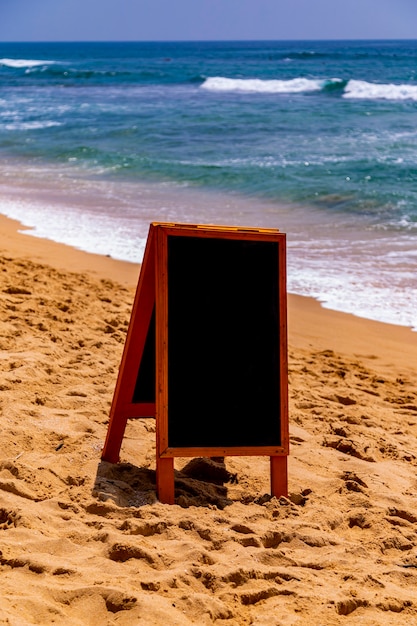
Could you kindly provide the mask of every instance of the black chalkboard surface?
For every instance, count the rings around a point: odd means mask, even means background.
[[[168,236],[168,444],[169,448],[202,447],[280,446],[280,384],[278,283],[279,267],[278,243],[274,241],[259,241],[173,236]]]

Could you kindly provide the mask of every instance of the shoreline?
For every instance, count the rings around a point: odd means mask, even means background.
[[[417,320],[412,301],[415,293],[413,241],[407,236],[393,237],[375,229],[365,220],[358,229],[357,222],[347,216],[339,223],[328,223],[329,215],[324,208],[270,203],[264,199],[254,199],[233,193],[147,183],[115,182],[80,177],[76,179],[58,169],[55,177],[49,172],[31,172],[24,179],[14,163],[0,187],[0,201],[3,215],[18,221],[35,236],[129,263],[139,264],[143,254],[149,223],[153,221],[268,227],[277,227],[287,234],[288,289],[293,293],[318,299],[327,308],[386,323],[403,326],[417,332]],[[254,206],[260,211],[255,215]]]
[[[314,298],[288,293],[288,321],[289,343],[295,347],[308,347],[319,349],[323,342],[328,344],[329,348],[352,356],[356,355],[374,361],[379,352],[385,355],[385,361],[407,369],[406,363],[417,356],[417,333],[406,327],[363,318],[352,314],[329,309]],[[25,234],[30,228],[13,219],[0,215],[0,251],[37,262],[46,263],[52,267],[73,272],[86,273],[101,279],[111,279],[126,287],[136,288],[141,265],[79,250],[68,245]]]
[[[46,263],[57,269],[62,269],[75,272],[88,272],[100,278],[114,280],[125,286],[133,286],[137,281],[140,269],[140,265],[80,250],[68,245],[28,234],[32,229],[18,221],[0,214],[0,249],[15,256],[30,259],[36,262]]]

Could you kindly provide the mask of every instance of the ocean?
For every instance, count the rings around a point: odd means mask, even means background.
[[[163,221],[279,228],[288,235],[288,291],[317,298],[324,306],[367,318],[417,328],[417,41],[299,41],[289,42],[19,43],[0,43],[0,212],[33,228],[28,232],[89,251],[135,262],[141,261],[150,221]]]

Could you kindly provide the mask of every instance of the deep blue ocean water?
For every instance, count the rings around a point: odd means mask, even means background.
[[[149,222],[153,220],[275,227],[288,233],[288,290],[317,298],[327,306],[366,317],[417,327],[417,41],[377,42],[30,43],[0,44],[0,211],[34,228],[33,233],[88,250],[140,262]]]

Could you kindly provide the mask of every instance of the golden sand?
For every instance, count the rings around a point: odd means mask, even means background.
[[[138,420],[129,422],[118,466],[99,461],[139,270],[138,266],[88,254],[16,232],[18,224],[1,217],[0,252],[1,437],[0,460],[0,625],[186,625],[326,626],[342,624],[368,626],[417,625],[417,333],[323,309],[316,301],[290,296],[289,313],[290,372],[289,377],[291,454],[289,460],[289,499],[269,497],[268,458],[227,458],[223,476],[211,470],[210,463],[176,459],[176,505],[161,505],[155,497],[154,420]]]

